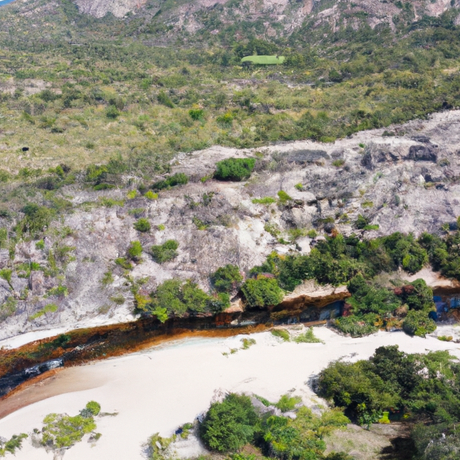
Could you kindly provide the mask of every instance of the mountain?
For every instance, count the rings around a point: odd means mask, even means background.
[[[65,24],[70,27],[70,35],[73,27],[87,22],[76,14],[75,4],[81,14],[104,20],[98,23],[102,30],[108,22],[112,25],[112,33],[140,36],[163,42],[171,42],[180,38],[190,41],[195,34],[210,43],[215,36],[229,35],[235,41],[249,36],[270,39],[294,36],[302,42],[316,42],[341,31],[354,30],[367,27],[373,30],[388,29],[395,33],[410,25],[417,28],[438,18],[446,12],[453,11],[455,24],[459,22],[460,14],[456,10],[460,5],[460,0],[412,0],[407,2],[371,0],[323,0],[319,1],[307,0],[293,1],[277,0],[195,0],[191,1],[177,0],[77,0],[72,4],[70,0],[30,0],[23,2],[16,2],[2,9],[2,13],[8,10],[15,13],[14,22],[3,23],[2,29],[17,26],[25,20],[34,22],[34,27],[48,27],[55,29]]]

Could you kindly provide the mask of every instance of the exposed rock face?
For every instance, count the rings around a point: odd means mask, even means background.
[[[159,21],[173,27],[174,31],[182,30],[192,34],[205,26],[207,15],[215,9],[219,7],[219,19],[225,25],[245,21],[265,20],[266,36],[288,35],[297,29],[306,21],[313,27],[327,26],[331,31],[336,31],[341,27],[351,26],[356,29],[363,17],[372,28],[384,23],[395,29],[393,18],[398,16],[403,11],[396,3],[377,0],[338,0],[326,9],[322,3],[305,0],[290,2],[286,0],[244,0],[237,3],[224,0],[193,0],[171,6],[163,0],[97,0],[74,0],[81,12],[100,18],[109,13],[120,19],[130,13],[145,15],[148,20]],[[411,2],[414,22],[425,16],[438,16],[449,9],[460,5],[459,0],[416,0]],[[275,28],[270,25],[274,22],[283,26]]]
[[[104,17],[106,14],[111,13],[116,17],[120,18],[126,16],[127,13],[136,11],[144,7],[146,0],[75,0],[75,2],[79,8],[80,11],[98,18]]]
[[[316,284],[314,280],[310,280],[305,282],[284,298],[280,308],[289,309],[302,309],[311,306],[320,308],[335,302],[344,300],[351,296],[346,286],[341,286],[337,287],[331,286],[323,286]]]
[[[47,270],[15,273],[10,283],[0,278],[0,303],[9,297],[15,301],[9,310],[1,310],[0,338],[38,329],[64,325],[79,326],[131,320],[134,303],[131,283],[142,283],[143,292],[148,293],[165,280],[175,277],[193,279],[205,290],[209,289],[209,275],[224,264],[237,264],[243,272],[262,263],[273,250],[281,254],[308,253],[314,241],[305,235],[289,244],[290,230],[316,228],[319,233],[336,229],[347,236],[353,232],[369,238],[396,232],[441,232],[440,227],[447,222],[454,229],[460,210],[460,110],[435,114],[430,120],[414,121],[403,126],[386,128],[392,132],[405,132],[400,136],[383,136],[384,130],[367,131],[330,144],[301,141],[245,150],[220,147],[179,155],[171,164],[173,173],[184,172],[192,179],[187,185],[160,192],[159,199],[150,201],[143,197],[127,200],[124,206],[103,207],[99,198],[126,199],[127,190],[88,191],[72,186],[62,190],[63,196],[72,196],[74,210],[61,222],[54,222],[41,250],[35,241],[18,244],[12,261],[7,250],[0,250],[0,265],[13,268],[38,263]],[[220,182],[212,179],[202,183],[199,178],[212,175],[216,162],[226,158],[250,156],[257,158],[255,171],[247,182]],[[347,293],[334,290],[319,294],[297,292],[286,298],[288,302],[319,306],[345,298]],[[129,273],[131,282],[125,276],[125,269],[115,263],[116,258],[125,256],[129,243],[139,239],[144,249],[141,259]],[[179,241],[178,257],[160,265],[149,254],[151,246],[164,243],[168,238]],[[143,234],[133,228],[140,208],[143,217],[149,219],[153,229]],[[277,200],[280,189],[293,199],[268,205],[253,203],[254,198],[272,197]],[[379,229],[369,231],[357,230],[355,223],[360,213]],[[64,271],[58,278],[51,269],[50,252]],[[339,166],[333,165],[337,158],[342,160]],[[106,273],[110,275],[108,281],[102,282]],[[58,309],[46,307],[50,304],[56,305]]]

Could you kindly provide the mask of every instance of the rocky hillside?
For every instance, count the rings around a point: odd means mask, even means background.
[[[289,36],[296,32],[302,35],[302,40],[308,41],[314,35],[316,42],[330,33],[348,29],[357,30],[363,26],[369,26],[373,29],[389,27],[393,31],[413,23],[426,22],[428,18],[437,18],[445,12],[460,6],[460,0],[413,0],[406,2],[390,0],[386,1],[376,0],[303,0],[292,2],[285,0],[264,0],[260,1],[248,0],[109,0],[72,0],[80,13],[97,18],[103,18],[112,23],[111,18],[123,19],[123,23],[115,21],[111,31],[117,34],[121,32],[120,26],[127,26],[127,35],[149,35],[154,42],[176,41],[178,32],[185,39],[199,32],[208,39],[218,34],[227,33],[237,40],[248,35],[269,38],[277,38]],[[35,27],[47,27],[51,29],[44,34],[54,34],[56,26],[70,24],[69,33],[75,24],[83,21],[75,16],[71,3],[63,0],[54,1],[42,0],[27,0],[23,2],[18,1],[2,9],[14,11],[15,15],[4,27],[9,28],[14,24],[18,25],[24,20],[35,23]],[[100,31],[105,25],[100,24],[96,26]]]
[[[134,305],[133,291],[150,293],[161,282],[174,277],[194,279],[206,291],[209,287],[209,275],[224,264],[236,264],[245,272],[263,262],[269,253],[308,253],[314,239],[308,231],[315,229],[319,235],[337,231],[347,235],[354,232],[368,238],[399,231],[419,234],[423,231],[440,233],[456,228],[456,220],[460,213],[460,110],[436,114],[431,119],[383,129],[362,132],[331,144],[303,141],[274,145],[259,149],[240,150],[218,147],[179,156],[171,163],[171,173],[185,173],[189,178],[188,184],[159,192],[158,196],[145,197],[135,193],[136,177],[125,177],[125,186],[110,190],[96,191],[74,184],[61,188],[58,195],[72,203],[63,217],[49,225],[44,240],[25,241],[7,249],[0,250],[2,321],[0,334],[2,338],[37,329],[63,325],[77,326],[124,321],[132,317]],[[244,182],[223,182],[212,179],[216,162],[229,157],[256,158],[256,167],[250,179]],[[162,264],[155,263],[149,248],[171,239],[179,241],[177,258]],[[131,270],[126,270],[115,260],[125,257],[131,241],[140,241],[144,251]],[[134,224],[141,216],[149,221],[151,228],[147,232],[136,231]],[[3,216],[2,226],[14,227],[15,223]],[[356,222],[363,217],[367,224],[363,230]]]

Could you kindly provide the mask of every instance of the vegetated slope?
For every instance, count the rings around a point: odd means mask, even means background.
[[[114,160],[105,167],[92,166],[81,172],[69,170],[64,166],[41,172],[39,176],[21,176],[24,183],[10,182],[3,185],[4,206],[1,215],[1,259],[2,333],[4,337],[29,330],[64,324],[88,324],[96,317],[105,322],[123,321],[131,317],[135,305],[140,312],[151,302],[150,294],[162,283],[171,278],[190,279],[205,291],[202,295],[193,284],[169,286],[161,295],[177,291],[178,309],[185,313],[189,302],[204,306],[210,299],[203,295],[211,289],[210,275],[220,267],[231,263],[247,274],[250,268],[262,264],[272,251],[292,255],[307,253],[314,232],[350,235],[354,232],[368,239],[398,231],[444,233],[456,228],[460,205],[456,197],[460,172],[457,154],[460,142],[458,137],[459,111],[436,115],[430,120],[392,127],[391,136],[383,130],[364,132],[334,144],[306,142],[273,146],[260,150],[240,150],[217,148],[181,155],[162,168],[169,173],[132,176],[123,162]],[[254,171],[249,179],[237,182],[212,179],[217,162],[230,157],[253,158]],[[217,298],[213,308],[222,309],[228,300]],[[279,291],[273,290],[273,300],[279,302]],[[346,278],[335,278],[334,283],[348,282]],[[157,297],[159,307],[165,300]],[[408,260],[407,270],[414,272]],[[454,267],[450,277],[457,277]]]

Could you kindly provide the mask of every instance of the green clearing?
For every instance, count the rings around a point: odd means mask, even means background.
[[[247,56],[241,59],[242,64],[243,63],[248,62],[257,65],[276,65],[283,64],[285,61],[285,56],[269,55],[256,55],[254,56]]]

